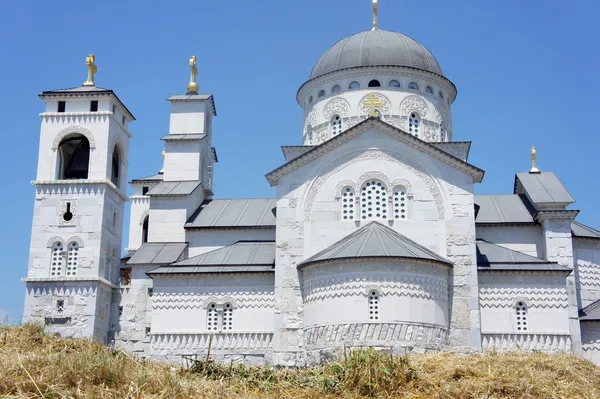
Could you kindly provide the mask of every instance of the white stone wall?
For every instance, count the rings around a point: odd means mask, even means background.
[[[358,187],[368,179],[378,179],[391,186],[396,181],[411,187],[412,193],[407,220],[382,221],[402,234],[456,263],[451,284],[450,322],[452,327],[450,338],[454,346],[477,348],[481,343],[479,332],[479,308],[477,302],[477,290],[473,182],[471,177],[376,130],[369,130],[283,177],[278,181],[276,275],[275,279],[276,301],[280,305],[276,312],[274,347],[274,360],[277,364],[290,365],[305,363],[304,344],[304,333],[296,321],[303,318],[304,310],[296,265],[301,261],[341,239],[369,221],[340,219],[340,188],[348,184]]]
[[[524,349],[550,351],[571,351],[571,336],[569,314],[569,302],[565,274],[553,272],[482,272],[479,276],[479,286],[481,313],[481,324],[483,349],[506,350]],[[522,302],[527,308],[524,321],[523,314],[517,315],[517,305]],[[525,320],[527,329],[523,331],[523,324]]]
[[[157,197],[152,197],[150,201],[148,242],[186,242],[186,233],[184,225],[198,208],[205,198],[203,189],[199,186],[191,195],[181,196]]]
[[[149,216],[150,200],[150,196],[140,195],[135,195],[130,197],[130,205],[129,238],[127,250],[128,252],[135,251],[143,244],[143,225],[145,218]]]
[[[271,360],[273,330],[273,310],[275,305],[272,273],[238,273],[234,274],[218,274],[154,276],[154,289],[152,319],[152,341],[150,353],[152,357],[174,361],[181,361],[181,355],[204,355],[208,349],[209,336],[213,335],[214,346],[211,342],[211,352],[217,360],[236,360],[248,356],[247,362],[265,362]],[[207,307],[214,302],[221,309],[227,302],[233,306],[231,329],[209,330],[207,326]]]
[[[402,71],[397,68],[370,68],[365,71],[339,71],[316,79],[304,85],[298,93],[298,100],[304,110],[305,116],[303,127],[304,144],[317,144],[332,138],[331,120],[333,115],[340,115],[343,121],[343,131],[367,118],[367,110],[363,104],[368,95],[375,94],[383,104],[380,108],[384,121],[405,131],[409,131],[408,116],[416,110],[421,118],[421,125],[419,129],[419,138],[428,141],[451,141],[452,131],[452,123],[449,98],[455,96],[455,89],[444,80],[429,74],[416,71]],[[382,87],[369,88],[368,83],[374,79],[380,80]],[[388,88],[390,80],[398,80],[401,84],[401,88]],[[313,127],[313,139],[311,142],[306,134],[308,124]],[[349,90],[348,85],[354,81],[359,82],[361,89]],[[419,84],[419,90],[407,89],[410,82]],[[440,135],[440,126],[443,122],[445,130],[444,140]],[[332,88],[337,85],[342,88],[342,92],[332,93]],[[427,94],[426,89],[427,85],[433,89],[433,94]],[[325,96],[319,97],[321,90],[325,91]],[[444,100],[439,95],[440,90],[443,94]]]
[[[208,229],[204,230],[200,229],[186,230],[186,240],[189,244],[189,257],[195,256],[231,245],[239,241],[275,241],[275,228],[271,229]]]
[[[584,358],[593,362],[598,365],[600,365],[600,321],[585,321],[581,323],[582,350]]]
[[[600,240],[580,238],[573,238],[574,254],[574,259],[576,267],[576,275],[577,289],[579,293],[580,304],[579,307],[583,308],[600,299]]]
[[[481,225],[477,225],[476,230],[477,237],[492,243],[515,251],[524,253],[538,258],[545,259],[545,250],[543,232],[541,226],[537,225],[503,225],[497,226]]]

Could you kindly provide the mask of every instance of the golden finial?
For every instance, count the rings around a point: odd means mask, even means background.
[[[82,85],[85,86],[95,86],[94,81],[94,75],[97,71],[97,67],[95,64],[95,58],[94,54],[89,54],[89,55],[86,59],[86,64],[88,67],[88,76],[87,81]]]
[[[532,167],[530,171],[530,173],[540,173],[539,169],[536,166],[536,160],[537,156],[535,147],[532,147],[531,150],[531,155]]]
[[[192,56],[189,62],[191,70],[191,74],[190,81],[187,87],[187,93],[190,94],[198,94],[199,86],[196,81],[196,77],[198,73],[198,71],[196,63],[196,56]]]
[[[377,0],[373,0],[373,26],[372,30],[378,30],[378,2]]]
[[[377,94],[370,94],[365,100],[362,107],[368,109],[367,116],[374,117],[379,117],[381,114],[379,108],[385,107],[385,105]]]
[[[163,168],[159,171],[159,174],[164,174],[164,161],[166,153],[166,151],[164,148],[162,151],[163,164]]]

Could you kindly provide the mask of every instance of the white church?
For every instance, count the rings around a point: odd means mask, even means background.
[[[338,355],[343,348],[372,347],[394,353],[443,351],[521,351],[568,352],[600,363],[600,231],[576,222],[578,211],[570,209],[575,200],[553,172],[538,171],[532,149],[532,170],[515,173],[513,193],[475,196],[476,185],[482,183],[484,171],[468,161],[471,142],[454,142],[451,107],[458,92],[433,55],[422,45],[404,34],[378,29],[376,0],[373,29],[344,38],[325,51],[295,96],[303,112],[302,145],[282,145],[283,158],[265,177],[276,190],[275,198],[223,199],[213,192],[213,172],[218,163],[211,125],[217,114],[214,96],[198,92],[196,58],[190,59],[191,77],[186,93],[170,96],[170,131],[164,140],[164,167],[160,172],[128,181],[129,124],[136,119],[113,91],[95,86],[95,56],[87,57],[88,79],[81,87],[44,91],[37,176],[34,181],[35,203],[23,322],[36,322],[65,337],[90,337],[143,358],[180,362],[183,356],[210,356],[217,361],[300,366],[319,363]],[[127,248],[121,248],[125,203],[131,207]],[[134,195],[125,195],[128,182]]]

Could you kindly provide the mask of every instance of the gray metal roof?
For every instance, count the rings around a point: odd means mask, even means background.
[[[475,204],[478,209],[476,217],[476,223],[534,223],[533,216],[534,212],[527,198],[523,195],[509,194],[505,195],[475,195]]]
[[[591,238],[600,239],[600,231],[599,231],[575,221],[573,221],[571,225],[572,234],[574,237]]]
[[[200,140],[204,139],[207,135],[206,134],[196,133],[191,133],[187,134],[170,134],[165,136],[160,139],[164,141],[186,140]]]
[[[431,142],[430,144],[443,151],[462,160],[466,162],[468,161],[469,151],[470,153],[471,142]]]
[[[418,259],[438,262],[450,265],[449,261],[430,250],[411,240],[388,227],[378,222],[373,221],[313,256],[307,259],[298,265],[299,268],[310,263],[340,259],[369,258],[375,257],[396,258]]]
[[[286,162],[288,162],[309,151],[316,147],[316,146],[309,145],[303,146],[305,145],[298,145],[296,146],[282,146],[281,148],[283,153],[286,160]]]
[[[177,261],[188,246],[188,243],[145,243],[139,248],[127,263],[128,265],[143,264],[170,264]]]
[[[210,100],[210,101],[212,107],[213,115],[217,116],[216,109],[213,95],[197,94],[186,94],[182,95],[172,95],[166,100],[171,101],[201,101]]]
[[[570,204],[576,202],[566,189],[555,174],[551,172],[543,172],[541,173],[517,173],[515,179],[515,188],[514,192],[518,193],[518,185],[520,184],[529,198],[534,204],[551,203],[555,203]]]
[[[478,270],[485,271],[485,270],[494,271],[510,270],[533,271],[552,271],[571,272],[572,269],[558,264],[513,250],[481,240],[477,240],[477,254]]]
[[[177,262],[172,266],[208,266],[227,265],[231,266],[268,265],[273,266],[275,263],[275,242],[261,242],[241,241],[234,244]]]
[[[163,180],[164,176],[162,173],[158,173],[160,174],[157,174],[141,178],[134,179],[130,182],[132,183],[136,183],[153,182],[159,182]]]
[[[600,300],[598,300],[583,308],[580,312],[580,320],[583,321],[595,321],[600,320]]]
[[[200,181],[162,181],[150,190],[148,192],[146,195],[151,196],[164,196],[185,195],[189,195],[195,191],[199,187],[201,183]]]
[[[443,75],[442,69],[433,55],[423,46],[413,39],[405,35],[395,32],[383,30],[371,30],[355,34],[336,43],[321,56],[312,71],[309,80],[331,72],[348,68],[372,66],[402,66],[415,68]]]
[[[272,198],[258,198],[256,199],[221,199],[208,201],[204,202],[186,224],[184,228],[274,228],[276,224],[276,220],[273,210],[276,206],[276,199]]]

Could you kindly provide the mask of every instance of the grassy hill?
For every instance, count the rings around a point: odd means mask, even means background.
[[[348,353],[337,362],[318,367],[296,370],[226,365],[198,362],[185,369],[160,363],[139,361],[120,351],[116,351],[88,340],[63,339],[47,335],[37,326],[0,327],[0,396],[14,398],[219,398],[227,399],[272,398],[420,398],[475,398],[482,399],[511,398],[600,398],[600,369],[589,362],[568,355],[555,356],[540,354],[491,354],[464,356],[448,354],[414,355],[403,357],[394,357],[369,350]]]

